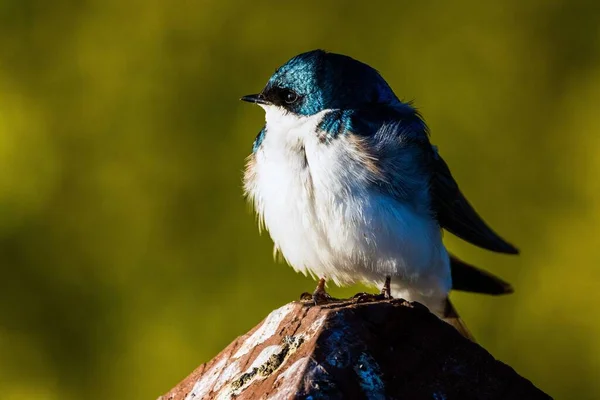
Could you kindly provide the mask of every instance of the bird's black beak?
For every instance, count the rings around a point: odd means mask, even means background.
[[[271,102],[267,101],[264,96],[265,95],[259,94],[254,94],[250,95],[247,95],[242,97],[240,100],[251,103],[267,105],[271,104]]]

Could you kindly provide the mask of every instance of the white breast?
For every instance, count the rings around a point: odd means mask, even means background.
[[[295,270],[330,279],[337,284],[349,284],[357,282],[380,284],[388,274],[392,276],[394,296],[430,303],[427,299],[444,300],[451,285],[448,256],[442,243],[440,229],[429,215],[419,215],[409,204],[404,204],[377,190],[368,182],[368,173],[363,163],[358,162],[360,156],[348,137],[339,137],[329,143],[323,143],[316,132],[323,113],[308,117],[300,117],[282,112],[276,107],[266,106],[267,131],[261,146],[251,159],[246,172],[245,187],[274,242],[275,247]]]

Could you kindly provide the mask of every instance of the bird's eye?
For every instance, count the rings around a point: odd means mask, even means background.
[[[285,90],[283,94],[283,98],[284,100],[287,104],[291,104],[295,103],[298,99],[298,97],[299,97],[297,93],[291,90]]]

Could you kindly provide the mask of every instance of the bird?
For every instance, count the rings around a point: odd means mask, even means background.
[[[278,68],[259,94],[243,96],[241,100],[259,105],[265,112],[265,124],[256,137],[244,171],[244,192],[257,214],[260,230],[266,228],[274,243],[274,252],[281,255],[293,269],[320,280],[312,296],[316,304],[331,300],[325,286],[330,281],[341,287],[357,283],[382,287],[379,298],[400,298],[425,305],[430,311],[451,324],[467,337],[473,338],[447,297],[451,289],[496,295],[513,292],[509,283],[450,254],[442,241],[443,229],[476,246],[498,253],[519,254],[518,249],[494,232],[482,219],[460,190],[446,163],[430,140],[429,130],[423,118],[411,102],[401,101],[376,69],[351,57],[318,49],[297,55]]]

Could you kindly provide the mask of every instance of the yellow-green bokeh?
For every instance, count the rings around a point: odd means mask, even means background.
[[[523,251],[520,257],[502,256],[479,250],[447,235],[447,245],[460,257],[495,272],[514,284],[515,295],[499,298],[456,293],[452,299],[484,347],[558,399],[600,399],[600,250],[600,4],[596,1],[545,0],[490,2],[391,1],[387,2],[312,1],[294,2],[238,1],[1,0],[0,7],[0,394],[3,399],[154,399],[276,307],[311,289],[314,282],[273,261],[269,237],[258,235],[254,218],[242,197],[241,170],[263,119],[262,110],[236,100],[242,95],[258,91],[276,67],[295,54],[318,47],[347,54],[377,67],[402,99],[414,100],[431,127],[432,135],[464,191],[488,222]],[[357,290],[331,290],[341,296]]]

